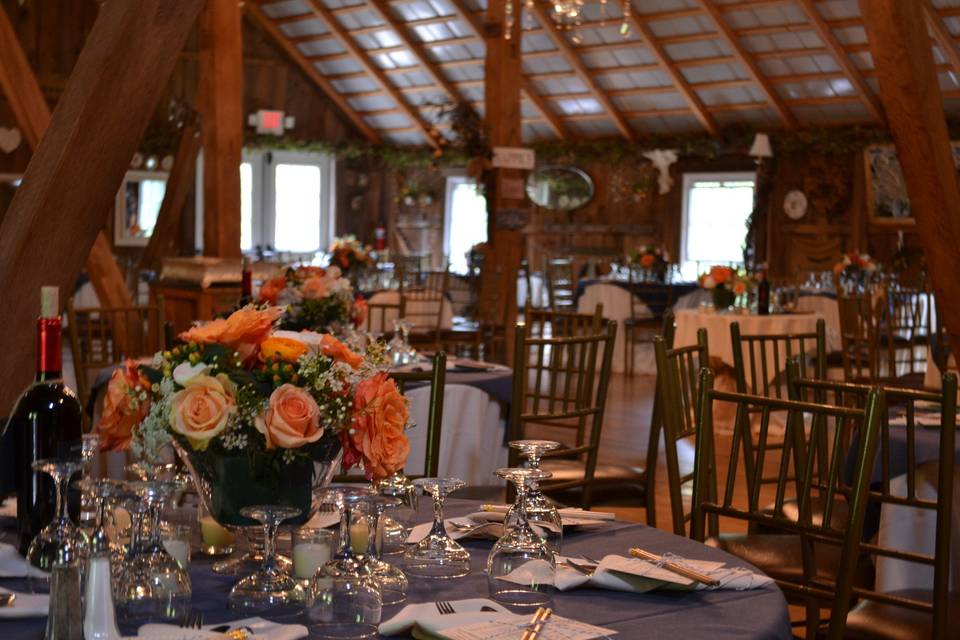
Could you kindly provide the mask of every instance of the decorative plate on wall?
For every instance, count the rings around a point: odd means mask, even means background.
[[[783,206],[784,211],[788,218],[792,220],[800,220],[805,216],[808,205],[808,201],[806,195],[801,190],[792,190],[785,195]]]

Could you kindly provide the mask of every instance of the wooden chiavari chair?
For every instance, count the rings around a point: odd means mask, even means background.
[[[400,296],[396,302],[367,302],[367,316],[365,325],[366,331],[373,333],[379,333],[386,334],[393,330],[393,320],[404,319],[406,302],[404,297]]]
[[[549,259],[545,266],[544,277],[547,290],[549,307],[556,311],[572,310],[576,308],[576,292],[577,280],[575,276],[573,261],[565,259]]]
[[[674,303],[672,287],[644,281],[642,276],[644,269],[638,264],[628,264],[629,298],[630,317],[623,321],[624,333],[624,372],[628,375],[633,375],[635,364],[635,346],[639,344],[651,344],[662,329],[664,315],[650,315],[650,310],[642,300],[650,296],[663,298],[664,313],[671,311]],[[645,290],[648,296],[642,295]]]
[[[603,321],[603,305],[598,303],[593,313],[581,313],[573,311],[557,311],[550,309],[535,309],[527,305],[524,311],[524,320],[529,335],[533,337],[566,337],[584,335],[592,335],[600,332]]]

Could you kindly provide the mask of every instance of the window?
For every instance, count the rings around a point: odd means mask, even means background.
[[[747,229],[747,222],[754,206],[755,173],[751,172],[725,173],[685,174],[683,181],[683,211],[680,258],[681,274],[684,279],[692,280],[715,264],[742,264],[742,249]]]
[[[446,185],[444,229],[444,252],[449,258],[449,268],[453,273],[464,274],[468,272],[467,254],[472,246],[487,241],[487,210],[485,197],[477,192],[475,181],[462,176],[447,177]]]
[[[307,255],[326,249],[333,235],[334,161],[331,156],[313,153],[254,151],[244,151],[240,172],[241,202],[241,249],[246,252],[269,248],[279,252]],[[202,247],[202,196],[197,198],[197,244]],[[198,167],[198,193],[202,193],[202,156]]]

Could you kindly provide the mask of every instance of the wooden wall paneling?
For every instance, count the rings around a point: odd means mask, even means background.
[[[57,284],[63,292],[70,291],[103,223],[102,213],[109,209],[148,122],[159,95],[201,7],[201,0],[182,0],[173,4],[165,0],[142,0],[136,3],[112,2],[104,3],[46,131],[28,166],[22,184],[0,226],[0,287],[14,304],[6,311],[4,332],[0,332],[0,352],[4,353],[6,365],[0,375],[0,404],[6,412],[31,376],[34,345],[32,333],[39,306],[37,293],[42,285]]]
[[[199,57],[200,83],[198,105],[202,121],[204,205],[204,219],[203,234],[205,255],[224,258],[240,258],[240,186],[239,167],[241,163],[244,123],[243,92],[242,13],[237,0],[208,0],[200,18],[200,53]]]
[[[960,281],[956,277],[960,263],[960,192],[941,95],[927,28],[921,4],[888,0],[861,0],[860,4],[881,89],[881,97],[895,143],[934,290],[953,344],[960,344]]]

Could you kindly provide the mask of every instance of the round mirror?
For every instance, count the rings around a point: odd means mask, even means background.
[[[527,179],[526,188],[527,195],[536,205],[548,209],[564,211],[574,210],[588,203],[594,195],[594,183],[587,173],[575,167],[567,166],[543,167],[532,172]]]

